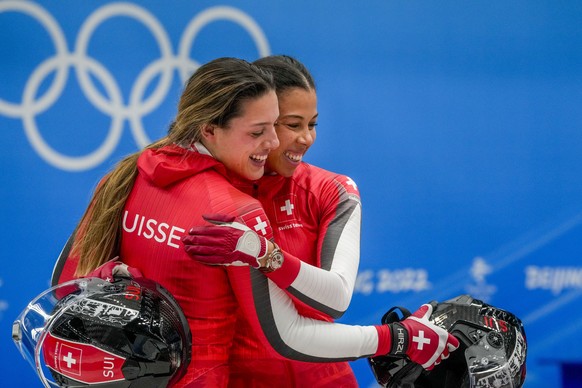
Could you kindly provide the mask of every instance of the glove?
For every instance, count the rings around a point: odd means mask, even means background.
[[[427,370],[431,370],[443,360],[447,359],[450,353],[459,347],[459,340],[444,329],[430,322],[429,319],[433,310],[433,306],[429,304],[424,304],[413,314],[402,321],[389,324],[392,336],[392,343],[390,355],[397,356],[408,356],[410,360],[420,365]]]
[[[243,224],[236,222],[234,216],[218,214],[203,215],[204,220],[214,224],[190,228],[188,235],[182,238],[185,250],[191,258],[206,264],[217,265],[231,265],[240,266],[249,265],[258,269],[261,265],[260,259],[266,256],[268,247],[267,239],[259,235]]]
[[[119,257],[115,257],[97,268],[84,277],[95,277],[103,279],[110,282],[116,277],[135,278],[143,277],[142,273],[138,269],[134,267],[130,267],[125,264],[119,260]]]

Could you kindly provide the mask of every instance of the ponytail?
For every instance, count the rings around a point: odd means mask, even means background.
[[[119,255],[122,229],[122,217],[125,204],[133,187],[137,173],[137,160],[143,151],[139,151],[126,157],[116,165],[114,169],[103,178],[94,193],[91,202],[77,226],[76,237],[70,254],[79,258],[75,276],[84,276],[109,260]],[[167,143],[167,137],[148,146],[147,148],[159,148]]]

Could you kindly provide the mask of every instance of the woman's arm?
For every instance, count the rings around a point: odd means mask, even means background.
[[[288,242],[288,246],[295,244],[317,245],[316,258],[308,257],[298,257],[287,250],[283,250],[284,262],[281,268],[266,274],[277,286],[288,291],[304,304],[333,318],[341,317],[351,301],[359,264],[360,247],[361,205],[358,192],[347,182],[354,182],[346,176],[335,175],[331,180],[329,176],[320,180],[316,190],[297,194],[303,198],[303,206],[307,206],[307,202],[311,201],[309,207],[317,210],[303,212],[303,217],[314,217],[309,221],[317,227],[317,236],[306,235],[304,240]],[[186,250],[193,259],[209,264],[233,265],[237,259],[233,256],[226,255],[224,250],[235,251],[238,238],[230,237],[231,233],[239,233],[233,216],[213,215],[206,220],[212,224],[192,229],[189,236],[182,240]],[[262,234],[262,229],[254,230],[251,226],[250,231],[262,241],[261,246],[267,247],[269,253],[274,249],[269,236]],[[261,261],[251,257],[247,263],[256,268]],[[321,267],[307,263],[320,263]]]
[[[283,356],[290,359],[313,362],[331,362],[345,360],[352,360],[377,354],[385,354],[389,352],[391,340],[390,335],[380,326],[354,326],[332,323],[302,316],[297,311],[293,302],[289,296],[271,281],[266,278],[260,271],[246,267],[228,267],[229,278],[243,315],[255,332],[276,351]]]
[[[329,213],[329,219],[325,219],[320,222],[318,255],[321,268],[310,264],[284,250],[284,262],[281,268],[266,275],[281,288],[285,289],[304,303],[334,318],[340,318],[348,307],[351,300],[359,266],[360,251],[361,204],[357,198],[345,196]]]
[[[242,316],[248,321],[250,330],[282,356],[289,359],[310,362],[333,362],[349,360],[372,356],[385,355],[408,356],[411,360],[420,364],[426,369],[431,369],[459,346],[459,341],[445,330],[435,325],[428,320],[432,312],[432,305],[424,305],[410,317],[400,322],[375,326],[362,326],[338,324],[305,317],[298,313],[293,302],[287,294],[256,269],[230,266],[227,270],[231,286],[238,301]],[[416,338],[426,338],[422,346],[418,346]]]

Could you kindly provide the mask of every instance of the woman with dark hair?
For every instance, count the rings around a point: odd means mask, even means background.
[[[259,59],[253,63],[273,74],[279,103],[279,117],[275,126],[280,146],[269,153],[264,176],[256,183],[253,194],[261,203],[272,225],[275,240],[282,250],[286,261],[293,260],[293,256],[301,259],[300,270],[297,277],[291,281],[277,282],[280,277],[272,279],[293,296],[296,307],[303,315],[329,322],[342,316],[350,303],[358,271],[360,246],[361,206],[359,193],[353,180],[346,176],[330,172],[301,161],[315,140],[318,116],[316,87],[312,75],[300,61],[286,55],[274,55]],[[322,363],[309,363],[279,358],[263,359],[261,352],[252,351],[261,347],[258,339],[251,347],[241,328],[245,321],[238,325],[230,360],[231,369],[230,387],[254,385],[256,381],[268,381],[269,377],[280,376],[280,387],[308,386],[313,387],[357,387],[357,380],[348,362]]]

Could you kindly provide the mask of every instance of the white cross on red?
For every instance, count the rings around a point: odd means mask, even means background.
[[[424,332],[423,330],[419,330],[418,336],[413,336],[412,341],[417,343],[417,349],[419,350],[423,350],[424,346],[424,344],[430,344],[431,340],[429,338],[425,338],[424,336]]]
[[[259,231],[263,234],[261,235],[266,235],[266,231],[267,223],[264,221],[262,221],[260,216],[259,216],[254,219],[258,222],[257,223],[254,227],[255,231]]]
[[[69,351],[67,355],[63,357],[63,361],[65,361],[67,365],[67,368],[71,368],[73,364],[76,364],[77,362],[77,361],[74,357],[73,359],[73,354],[70,352]]]
[[[280,207],[280,209],[282,212],[286,212],[287,215],[291,215],[293,211],[294,207],[294,206],[288,198],[287,200],[285,200],[284,206]]]
[[[355,189],[357,189],[357,186],[355,182],[350,178],[348,178],[348,181],[347,179],[346,184],[351,186]]]

